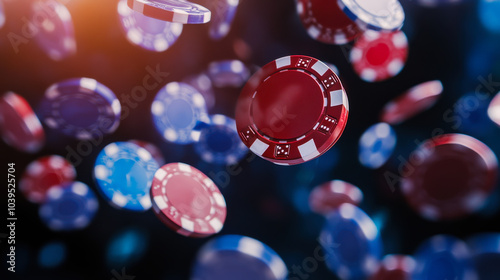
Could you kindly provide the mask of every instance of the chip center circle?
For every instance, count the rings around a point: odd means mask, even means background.
[[[391,51],[390,47],[385,43],[377,43],[369,48],[367,51],[366,57],[368,61],[371,65],[378,66],[382,65],[388,61]]]
[[[182,214],[194,219],[208,217],[210,214],[211,206],[210,195],[204,187],[201,181],[195,179],[188,174],[179,174],[169,179],[169,182],[166,186],[166,195],[172,206],[178,210]]]
[[[323,89],[317,80],[311,75],[306,72],[294,69],[279,72],[272,75],[262,82],[258,88],[252,103],[251,111],[251,115],[259,132],[264,134],[271,138],[280,140],[295,139],[307,134],[315,126],[323,112],[324,98]]]

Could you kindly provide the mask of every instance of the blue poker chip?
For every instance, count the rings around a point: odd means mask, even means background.
[[[125,33],[128,41],[133,44],[141,47],[147,50],[161,52],[166,50],[175,43],[182,32],[183,28],[183,24],[163,21],[145,16],[142,14],[131,9],[127,5],[127,0],[119,0],[117,8],[123,30]]]
[[[200,129],[200,134],[199,141],[195,143],[195,150],[198,154],[205,162],[222,165],[228,165],[235,164],[241,160],[247,153],[248,149],[240,139],[236,128],[236,124],[234,120],[224,115],[212,115],[210,118],[210,124],[206,125]]]
[[[199,137],[199,133],[196,129],[200,123],[209,123],[206,105],[203,95],[199,93],[196,89],[186,83],[178,82],[170,82],[158,92],[151,106],[151,111],[154,123],[157,130],[163,137],[167,141],[178,144],[188,144],[197,141]]]
[[[466,241],[471,251],[474,267],[478,277],[478,279],[485,280],[497,280],[500,273],[500,233],[481,233],[473,236]]]
[[[337,0],[340,7],[349,18],[354,21],[363,29],[371,29],[377,31],[395,31],[400,29],[404,23],[405,15],[403,8],[398,0]]]
[[[113,133],[118,127],[120,120],[121,110],[121,106],[119,101],[115,94],[108,88],[94,79],[86,78],[73,78],[54,84],[47,89],[38,109],[38,114],[45,124],[49,127],[69,136],[82,140]]]
[[[356,206],[347,203],[341,205],[337,211],[333,211],[327,216],[326,223],[323,228],[320,235],[320,242],[326,256],[325,259],[328,268],[338,275],[342,279],[363,279],[375,272],[381,259],[383,246],[378,230],[374,222],[366,213]]]
[[[500,20],[498,16],[500,13],[500,1],[496,0],[480,0],[478,9],[479,17],[480,21],[485,28],[490,31],[496,33],[500,33]]]
[[[154,174],[159,168],[158,163],[147,150],[135,144],[128,142],[116,142],[108,145],[100,152],[96,160],[94,168],[94,177],[97,183],[98,188],[106,199],[110,201],[111,205],[120,208],[136,211],[144,211],[151,208],[150,190]]]
[[[368,128],[362,135],[359,141],[359,161],[364,166],[371,169],[376,169],[384,165],[393,153],[397,140],[395,131],[388,123],[378,123]]]
[[[236,60],[224,60],[222,61],[216,61],[209,64],[208,70],[208,74],[215,87],[223,88],[221,87],[233,87],[237,88],[241,87],[246,83],[250,76],[250,71],[242,61]]]
[[[209,30],[210,37],[214,40],[219,40],[225,37],[229,32],[237,9],[239,4],[239,0],[212,0],[211,6],[215,7],[214,8]]]
[[[470,252],[465,242],[455,237],[447,235],[437,235],[422,243],[417,250],[414,255],[417,265],[412,278],[413,280],[444,279],[465,280],[476,279],[474,270],[472,269]]]
[[[198,253],[192,269],[191,280],[232,280],[236,279],[241,280],[282,280],[286,279],[288,272],[284,262],[276,252],[265,244],[255,239],[249,237],[237,235],[224,235],[211,240],[205,244]]]
[[[216,98],[212,83],[212,82],[206,73],[200,73],[199,74],[191,75],[183,79],[183,82],[190,85],[200,92],[203,96],[205,100],[206,104],[208,110],[210,110],[214,107],[216,102]]]
[[[63,59],[76,53],[76,43],[72,18],[67,8],[62,4],[55,0],[48,0],[40,1],[34,1],[31,7],[31,17],[38,23],[37,27],[37,31],[34,38],[39,47],[52,59],[58,61]]]
[[[99,206],[97,198],[93,191],[85,184],[81,182],[73,182],[69,183],[65,183],[59,186],[55,186],[49,189],[46,202],[39,207],[39,215],[42,221],[51,229],[55,231],[77,230],[84,228],[89,225],[98,209]]]

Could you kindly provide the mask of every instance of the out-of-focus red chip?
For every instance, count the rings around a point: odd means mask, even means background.
[[[461,134],[447,134],[424,142],[410,157],[401,185],[402,190],[410,206],[424,217],[430,220],[440,220],[461,218],[478,210],[483,206],[487,198],[494,189],[497,177],[498,161],[492,150],[483,143],[472,137]]]
[[[212,180],[203,173],[192,166],[182,163],[170,163],[162,167],[156,172],[152,183],[151,194],[153,208],[156,214],[163,223],[180,234],[191,237],[205,237],[219,232],[222,228],[224,224],[226,216],[226,205],[224,197]]]
[[[429,81],[415,86],[405,92],[405,93],[394,100],[386,104],[381,113],[380,121],[395,125],[400,123],[414,116],[423,111],[427,110],[435,104],[443,91],[443,86],[440,81],[434,80],[436,81]]]
[[[25,99],[17,94],[12,92],[6,92],[0,99],[0,132],[3,139],[7,144],[21,151],[29,153],[36,153],[41,149],[45,142],[45,134],[42,126],[38,118],[33,111],[31,107]]]
[[[370,280],[410,280],[412,274],[416,267],[416,261],[411,256],[401,255],[388,255],[384,257],[384,258],[375,274],[371,276]]]
[[[406,36],[402,31],[390,32],[379,32],[368,30],[363,35],[358,38],[353,47],[350,54],[350,61],[356,73],[364,80],[368,82],[374,82],[386,80],[397,75],[403,68],[406,62],[408,53],[408,42]]]
[[[339,180],[332,180],[334,181],[327,182],[315,187],[311,192],[309,198],[309,204],[312,211],[319,214],[327,214],[333,210],[338,209],[339,206],[344,203],[349,203],[358,206],[361,202],[363,198],[363,194],[359,188],[349,183]]]
[[[353,40],[363,33],[355,22],[350,19],[340,8],[336,0],[297,0],[297,11],[303,25],[310,36],[318,41],[329,44],[345,44]]]
[[[76,176],[76,172],[72,164],[62,157],[57,155],[53,155],[40,158],[30,163],[22,176],[19,186],[21,191],[30,202],[37,203],[41,203],[45,202],[47,192],[51,187],[64,185],[63,183],[71,182],[75,180]]]
[[[338,76],[324,63],[314,58],[300,55],[294,55],[280,58],[266,65],[249,79],[238,100],[236,111],[236,120],[238,133],[244,144],[255,154],[276,164],[289,165],[302,163],[318,157],[327,151],[337,142],[345,128],[347,121],[349,108],[347,95]]]

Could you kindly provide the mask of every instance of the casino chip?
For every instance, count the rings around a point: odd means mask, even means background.
[[[480,209],[496,185],[498,162],[496,156],[490,148],[478,140],[469,136],[461,134],[447,134],[424,142],[412,155],[408,161],[413,171],[405,174],[401,182],[401,188],[410,206],[424,217],[430,220],[454,219],[463,217]]]
[[[372,220],[367,214],[357,207],[351,204],[346,203],[341,205],[338,211],[334,211],[329,214],[320,235],[320,242],[326,255],[325,261],[329,269],[342,279],[364,279],[376,271],[382,254],[382,242],[376,226]]]
[[[370,127],[364,132],[359,141],[359,161],[364,166],[371,169],[377,169],[384,165],[391,156],[395,148],[397,140],[396,134],[393,128],[386,123],[378,123]]]
[[[74,27],[71,15],[66,7],[58,1],[54,0],[38,0],[40,1],[33,2],[31,12],[32,13],[31,17],[37,31],[34,37],[41,50],[42,48],[51,59],[58,61],[73,55],[76,53],[76,43],[74,31]]]
[[[482,280],[496,280],[500,274],[500,233],[481,233],[475,235],[467,241],[467,243],[471,251],[475,270],[478,274],[478,278]]]
[[[276,164],[287,165],[299,164],[316,158],[326,152],[337,142],[346,126],[349,108],[347,95],[338,76],[322,62],[314,58],[300,55],[294,55],[280,58],[266,65],[250,78],[243,89],[238,101],[236,111],[236,119],[238,132],[245,145],[257,155]]]
[[[8,92],[0,97],[0,133],[5,143],[21,151],[29,153],[36,153],[42,148],[45,142],[45,133],[41,124],[38,118],[33,111],[31,107],[25,99],[19,95],[13,92]]]
[[[386,80],[399,74],[405,65],[408,54],[408,42],[406,36],[402,31],[398,31],[390,33],[371,31],[366,31],[355,43],[350,54],[350,61],[356,73],[365,81],[370,82],[374,82]]]
[[[382,261],[376,273],[369,278],[371,280],[411,280],[411,276],[414,272],[416,267],[416,262],[414,258],[410,256],[402,255],[386,255]]]
[[[183,24],[163,21],[148,17],[127,7],[127,0],[119,0],[117,9],[120,16],[121,25],[129,42],[151,51],[161,52],[166,50],[175,43],[182,32],[183,28]]]
[[[40,158],[32,162],[27,166],[25,171],[21,178],[19,185],[21,191],[28,200],[34,203],[40,203],[45,202],[48,190],[54,186],[59,186],[65,183],[74,181],[76,177],[76,171],[72,164],[62,157],[57,155],[52,155]]]
[[[226,203],[224,198],[218,188],[211,179],[200,171],[193,167],[183,163],[170,163],[162,167],[156,171],[152,185],[151,192],[151,196],[154,210],[158,218],[165,224],[173,230],[182,235],[192,237],[205,237],[218,233],[223,227],[226,217]]]
[[[49,127],[80,140],[90,139],[94,137],[99,138],[105,135],[113,133],[119,126],[121,111],[121,106],[119,101],[115,94],[108,88],[94,79],[86,78],[75,78],[66,80],[52,85],[47,89],[38,109],[39,115],[45,124]]]
[[[245,64],[238,60],[224,60],[222,61],[216,61],[209,64],[208,70],[208,74],[214,86],[221,88],[224,87],[233,87],[238,88],[244,85],[248,79],[250,75],[250,71],[245,65]]]
[[[98,188],[114,207],[137,211],[141,211],[148,210],[151,206],[150,190],[153,179],[154,173],[158,170],[159,166],[157,162],[147,150],[129,142],[116,142],[108,145],[100,152],[95,162],[94,173]]]
[[[91,222],[97,211],[99,206],[98,201],[93,191],[85,184],[81,182],[69,182],[62,185],[51,188],[47,193],[47,201],[39,207],[39,215],[44,223],[51,229],[55,231],[71,230],[75,230],[84,228]]]
[[[315,187],[311,192],[309,196],[309,206],[313,212],[324,215],[339,208],[344,203],[349,203],[357,206],[360,204],[363,198],[363,194],[359,188],[349,183],[339,180],[332,180],[334,181],[327,182]]]
[[[338,45],[345,44],[353,40],[362,34],[362,32],[355,22],[350,19],[340,8],[336,0],[297,0],[297,12],[305,29],[312,38],[318,41],[328,44],[333,44]]]
[[[327,65],[337,76],[341,76],[340,75],[339,73],[340,73],[337,66],[331,63],[325,62],[324,61],[325,65]]]
[[[240,141],[236,128],[236,124],[234,120],[223,115],[214,115],[210,117],[210,124],[202,128],[201,127],[199,141],[195,143],[195,150],[197,153],[205,162],[222,165],[230,165],[238,163],[248,152],[248,148]]]
[[[394,100],[386,104],[382,111],[380,118],[381,121],[394,125],[399,124],[411,118],[419,113],[428,109],[435,104],[443,91],[443,85],[439,80],[425,82],[413,87],[405,92],[405,93]]]
[[[279,255],[272,249],[265,244],[255,239],[249,237],[237,235],[223,235],[211,240],[201,248],[196,257],[195,262],[192,268],[191,280],[232,280],[236,279],[241,280],[283,280],[287,278],[288,271],[285,264]]]
[[[128,142],[132,143],[138,146],[143,148],[151,154],[153,158],[157,162],[159,166],[161,166],[165,164],[165,159],[160,149],[155,145],[151,143],[145,141],[137,140],[129,140]]]
[[[500,93],[497,93],[497,94],[490,103],[488,109],[488,114],[489,118],[499,126],[500,126]]]
[[[183,82],[190,85],[203,95],[206,103],[207,109],[210,110],[214,107],[216,102],[216,98],[212,83],[212,82],[206,73],[200,73],[198,74],[189,76],[183,79]]]
[[[405,15],[403,8],[398,0],[337,0],[339,6],[351,20],[355,21],[362,29],[370,29],[378,31],[384,30],[385,31],[395,31],[400,29],[404,23]]]
[[[471,265],[471,257],[470,252],[465,242],[455,237],[447,235],[437,235],[422,243],[417,250],[414,255],[417,265],[411,279],[416,280],[441,279],[468,280],[477,279],[474,271]]]
[[[185,83],[171,82],[161,89],[157,94],[151,106],[151,111],[156,129],[167,141],[178,144],[188,144],[197,141],[199,136],[197,129],[201,123],[209,123],[205,101],[202,95],[193,87]]]
[[[187,24],[201,24],[209,22],[211,17],[211,11],[200,5],[183,0],[127,0],[127,3],[130,8],[148,17],[165,21]]]
[[[466,0],[417,0],[416,2],[422,6],[425,7],[429,8],[444,7],[456,4],[470,2],[472,1]],[[486,2],[488,1],[490,0],[486,0]],[[492,0],[494,1],[496,0]]]

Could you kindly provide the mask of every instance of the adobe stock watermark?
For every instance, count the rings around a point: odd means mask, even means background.
[[[32,14],[31,19],[29,19],[26,17],[22,17],[21,20],[23,23],[19,32],[19,33],[12,32],[12,31],[7,34],[7,37],[16,55],[20,52],[20,46],[23,44],[28,44],[30,40],[34,38],[40,31],[40,28],[43,28],[43,24],[51,21],[52,18],[54,20],[59,17],[59,16],[55,10],[51,6],[46,3],[38,3],[40,8],[36,13]],[[60,0],[59,2],[64,5],[66,5],[73,0]]]
[[[138,105],[146,99],[148,95],[148,91],[152,91],[162,86],[170,73],[161,71],[159,63],[155,68],[148,66],[145,69],[147,73],[142,80],[142,84],[134,87],[129,94],[120,95],[121,111],[120,122],[121,122],[129,117],[133,109],[137,108]],[[103,119],[98,123],[98,127],[88,132],[90,136],[89,139],[79,141],[75,148],[66,145],[66,154],[65,158],[75,166],[78,166],[82,162],[84,158],[88,156],[92,153],[94,148],[102,144],[106,132],[109,128],[111,124],[110,120]]]
[[[290,269],[287,280],[301,280],[310,279],[311,275],[315,273],[318,269],[320,264],[326,262],[330,255],[334,253],[333,250],[339,248],[340,244],[335,243],[320,236],[317,240],[319,244],[314,249],[311,256],[304,258],[300,264],[293,264]]]
[[[500,82],[494,81],[492,73],[486,77],[480,76],[476,79],[480,82],[476,87],[473,94],[467,97],[461,102],[454,103],[452,107],[445,111],[442,116],[443,120],[446,124],[449,124],[452,129],[457,130],[463,125],[464,119],[468,118],[474,111],[478,109],[481,103],[487,100],[496,93],[500,91]],[[397,170],[397,174],[390,171],[384,171],[384,177],[392,193],[396,191],[396,186],[400,184],[403,177],[409,176],[414,173],[416,168],[427,154],[420,154],[423,152],[415,149],[409,156],[407,161],[402,155],[395,156],[398,162]],[[431,132],[431,137],[429,140],[434,140],[442,135],[446,134],[445,129],[441,127],[436,127]],[[416,147],[420,147],[427,140],[415,139],[413,142]],[[432,149],[426,152],[431,153]]]

